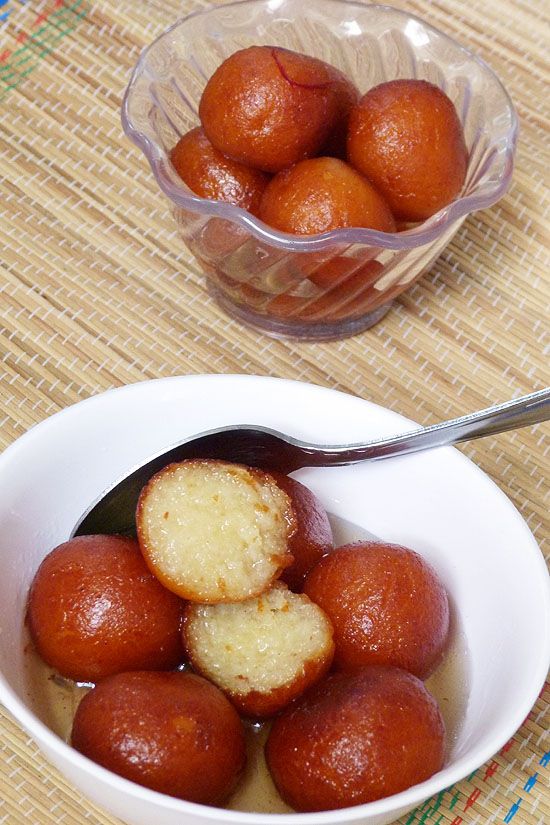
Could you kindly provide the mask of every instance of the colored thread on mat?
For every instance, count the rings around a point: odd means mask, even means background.
[[[37,15],[31,25],[31,30],[40,27],[31,33],[22,30],[17,35],[16,42],[21,43],[20,47],[14,50],[6,49],[0,52],[0,100],[8,93],[19,85],[39,64],[42,59],[53,52],[60,41],[73,31],[81,19],[88,13],[89,5],[85,0],[76,0],[72,4],[64,0],[54,0],[48,12]]]
[[[528,792],[530,792],[536,783],[538,778],[538,772],[536,772],[536,773],[529,777],[525,784],[523,789]]]
[[[453,797],[449,806],[449,810],[453,810],[457,803],[460,795],[460,793],[457,789]]]
[[[467,799],[464,807],[464,811],[466,811],[473,806],[481,794],[481,790],[479,788],[475,788],[471,793]]]
[[[499,767],[499,765],[495,760],[491,760],[493,761],[486,767],[485,775],[483,777],[485,781],[496,773]]]
[[[517,802],[512,805],[504,819],[504,823],[509,823],[514,817],[519,810],[522,801],[520,797]]]

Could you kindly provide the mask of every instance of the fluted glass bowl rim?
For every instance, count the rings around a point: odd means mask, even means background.
[[[191,20],[245,5],[267,5],[270,0],[236,0],[232,2],[196,10],[174,22],[143,49],[131,75],[123,97],[121,115],[123,129],[127,137],[145,154],[159,187],[174,205],[198,214],[225,219],[246,230],[259,240],[269,245],[294,252],[315,252],[337,244],[348,245],[356,244],[393,250],[413,249],[434,242],[451,226],[473,212],[493,205],[505,194],[511,182],[519,125],[514,105],[506,89],[493,69],[479,56],[447,34],[414,14],[383,4],[364,4],[351,0],[328,0],[331,4],[359,8],[362,14],[374,14],[381,12],[392,15],[403,22],[413,21],[429,33],[442,39],[477,65],[498,86],[505,101],[510,119],[502,174],[493,188],[481,195],[473,192],[453,201],[422,223],[405,231],[389,233],[361,227],[339,228],[321,234],[301,236],[276,230],[245,210],[232,204],[205,199],[191,192],[183,182],[176,184],[166,168],[168,160],[163,149],[135,126],[130,113],[130,99],[137,80],[143,73],[149,53],[165,38],[177,29],[184,28]]]

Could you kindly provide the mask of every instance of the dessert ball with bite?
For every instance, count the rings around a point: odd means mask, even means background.
[[[347,227],[364,227],[386,232],[394,232],[396,227],[393,217],[385,200],[366,178],[346,163],[334,157],[319,157],[303,161],[281,172],[270,181],[263,194],[258,215],[265,223],[284,232],[309,235]]]
[[[270,178],[267,174],[231,160],[213,147],[201,128],[196,128],[182,136],[170,154],[171,161],[178,174],[193,192],[204,198],[230,203],[247,210],[253,214],[257,214],[262,194]]]
[[[323,611],[306,596],[292,592],[282,583],[276,582],[271,589],[256,598],[234,604],[203,605],[191,604],[186,606],[183,629],[185,647],[194,668],[221,688],[241,712],[248,716],[265,717],[275,714],[324,675],[330,667],[334,650],[331,625]]]
[[[301,590],[307,572],[325,555],[333,548],[333,542],[332,531],[326,511],[316,495],[307,487],[295,479],[278,472],[271,472],[277,483],[289,496],[296,518],[297,529],[289,541],[289,549],[294,559],[291,565],[283,571],[281,578],[291,589],[297,591]]]
[[[174,668],[184,657],[181,638],[182,601],[163,587],[148,569],[136,541],[125,537],[108,535],[88,535],[74,538],[54,549],[42,562],[31,585],[28,602],[27,619],[31,636],[41,657],[62,675],[73,680],[94,682],[103,677],[126,670],[157,670]]]
[[[429,778],[443,767],[445,731],[443,720],[436,701],[416,677],[396,668],[371,667],[352,673],[334,673],[286,710],[275,720],[266,745],[266,757],[269,770],[284,801],[299,812],[330,810],[366,803],[397,793]]]
[[[140,494],[136,518],[138,539],[146,562],[163,585],[185,599],[201,603],[235,602],[253,597],[264,591],[293,560],[287,544],[296,529],[296,520],[289,497],[277,484],[272,476],[260,470],[217,460],[193,459],[166,466],[149,481]]]
[[[202,125],[209,140],[220,152],[242,163],[267,172],[277,172],[300,160],[317,154],[335,130],[341,129],[341,123],[347,121],[349,111],[357,96],[354,86],[339,70],[313,57],[278,47],[253,46],[234,53],[219,66],[207,83],[200,102],[199,113]]]
[[[405,547],[377,542],[364,542],[341,547],[321,560],[305,579],[304,592],[324,609],[334,625],[336,646],[335,663],[341,669],[351,669],[369,665],[391,665],[405,669],[423,679],[428,677],[441,661],[446,647],[449,628],[449,604],[445,588],[433,569],[420,555]]]
[[[200,677],[189,673],[127,672],[107,678],[83,698],[76,712],[72,732],[72,744],[80,752],[104,767],[125,778],[156,791],[193,802],[209,805],[221,805],[234,789],[246,763],[245,737],[242,724],[235,709],[216,687]]]
[[[352,111],[349,124],[348,145],[348,158],[350,163],[368,178],[385,198],[397,220],[414,222],[427,219],[459,195],[465,179],[468,157],[462,126],[453,103],[443,91],[433,84],[422,80],[402,79],[380,84],[366,93]]]

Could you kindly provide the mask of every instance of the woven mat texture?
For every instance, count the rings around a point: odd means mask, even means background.
[[[463,0],[412,0],[393,4],[419,15],[471,47],[496,70],[512,95],[522,124],[513,187],[498,205],[470,217],[428,275],[397,301],[389,314],[373,329],[349,340],[321,344],[274,341],[228,319],[205,293],[196,263],[179,243],[168,210],[140,153],[122,135],[119,112],[124,87],[141,48],[176,18],[203,5],[195,0],[2,0],[0,12],[0,442],[2,448],[52,413],[108,388],[156,377],[206,372],[272,375],[307,381],[356,394],[427,424],[549,385],[548,149],[550,20],[546,0],[497,0],[480,3]],[[401,825],[499,823],[550,824],[548,684],[524,723],[504,749],[472,775],[401,821]],[[116,820],[87,802],[52,769],[9,715],[0,710],[0,824],[114,825]],[[541,426],[469,444],[462,450],[495,480],[516,505],[549,557],[549,427]]]

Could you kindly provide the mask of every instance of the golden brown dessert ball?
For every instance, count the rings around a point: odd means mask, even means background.
[[[281,473],[270,471],[278,485],[289,496],[296,519],[297,530],[289,540],[288,547],[295,561],[283,571],[280,578],[293,590],[297,591],[301,590],[306,573],[325,555],[333,548],[333,542],[332,531],[326,511],[316,495],[307,487],[295,479]]]
[[[271,589],[256,598],[237,603],[210,605],[188,604],[185,610],[183,633],[185,646],[194,669],[218,685],[244,715],[260,718],[274,715],[327,673],[331,664],[334,651],[332,626],[323,611],[305,595],[293,593],[282,582],[276,582]]]
[[[262,172],[231,160],[213,147],[201,128],[196,128],[182,136],[170,154],[171,161],[179,175],[192,191],[203,198],[230,203],[247,210],[253,214],[257,213],[263,191],[269,180],[269,176]]]
[[[341,669],[352,669],[367,665],[391,665],[405,669],[422,679],[427,678],[440,663],[447,643],[449,627],[449,605],[446,591],[433,569],[420,555],[403,546],[374,542],[364,542],[341,547],[321,560],[305,579],[304,592],[324,609],[334,625],[336,646],[335,663]]]
[[[368,261],[342,280],[338,278],[347,267],[335,261],[330,267],[326,266],[309,278],[320,285],[323,278],[327,284],[333,276],[335,284],[314,302],[309,304],[305,312],[310,319],[319,319],[323,318],[329,321],[334,321],[358,317],[371,311],[379,300],[382,293],[374,288],[374,283],[379,279],[383,266],[377,260]]]
[[[375,259],[360,265],[352,259],[341,256],[336,256],[305,276],[323,291],[317,296],[312,298],[286,293],[282,293],[268,300],[266,310],[269,314],[278,317],[291,318],[314,322],[322,320],[329,322],[361,316],[371,310],[384,293],[374,287],[384,267]]]
[[[277,172],[300,160],[318,153],[337,127],[347,118],[347,108],[354,97],[353,86],[340,71],[318,59],[278,47],[253,46],[234,53],[221,64],[207,83],[200,102],[199,113],[203,128],[211,143],[222,153],[240,162],[267,172]]]
[[[332,128],[327,140],[319,153],[324,156],[331,156],[339,158],[345,161],[347,157],[347,141],[349,122],[351,112],[360,99],[360,94],[356,86],[344,75],[340,73],[341,79],[337,83],[335,90],[336,94],[336,112]]]
[[[384,266],[374,259],[362,262],[355,258],[339,255],[325,261],[308,273],[308,279],[321,289],[328,290],[344,285],[360,273],[365,284],[374,282]]]
[[[258,469],[216,460],[194,459],[169,465],[154,476],[142,490],[138,503],[136,516],[138,540],[147,564],[163,585],[185,599],[202,603],[235,602],[255,596],[264,591],[293,560],[287,544],[296,529],[296,521],[289,498],[270,475]]]
[[[411,674],[396,668],[371,667],[352,673],[334,673],[286,710],[275,720],[266,745],[267,764],[279,792],[285,802],[299,812],[330,810],[366,803],[397,793],[425,780],[443,767],[445,728],[437,703],[418,679]]]
[[[459,196],[465,178],[468,158],[462,127],[453,103],[437,86],[422,80],[395,80],[380,85],[367,92],[353,110],[350,118],[348,142],[348,160],[355,168],[368,177],[387,201],[395,217],[400,220],[414,222],[425,220]]]
[[[234,790],[246,762],[245,739],[242,724],[234,708],[217,688],[197,675],[188,673],[126,672],[105,679],[82,699],[75,715],[72,732],[72,744],[80,752],[100,765],[129,780],[164,794],[206,805],[221,805]]]
[[[345,162],[333,157],[320,157],[303,161],[281,172],[272,179],[264,191],[258,215],[262,221],[275,228],[288,233],[311,235],[345,227],[365,227],[386,232],[395,232],[395,222],[385,201],[368,180]]]
[[[248,283],[241,283],[224,277],[224,282],[234,290],[236,300],[274,317],[299,319],[305,322],[314,322],[323,320],[328,322],[359,317],[388,301],[403,288],[398,285],[386,290],[379,290],[375,286],[383,270],[383,265],[374,259],[356,268],[358,263],[342,256],[325,263],[322,267],[304,276],[326,291],[315,297],[305,297],[284,292],[272,297],[267,293]]]
[[[184,655],[180,637],[183,602],[161,585],[147,568],[136,541],[125,537],[106,535],[91,535],[74,538],[54,549],[42,562],[30,588],[27,616],[31,636],[41,657],[62,675],[73,680],[94,682],[103,677],[130,669],[153,670],[169,669],[179,665]]]

